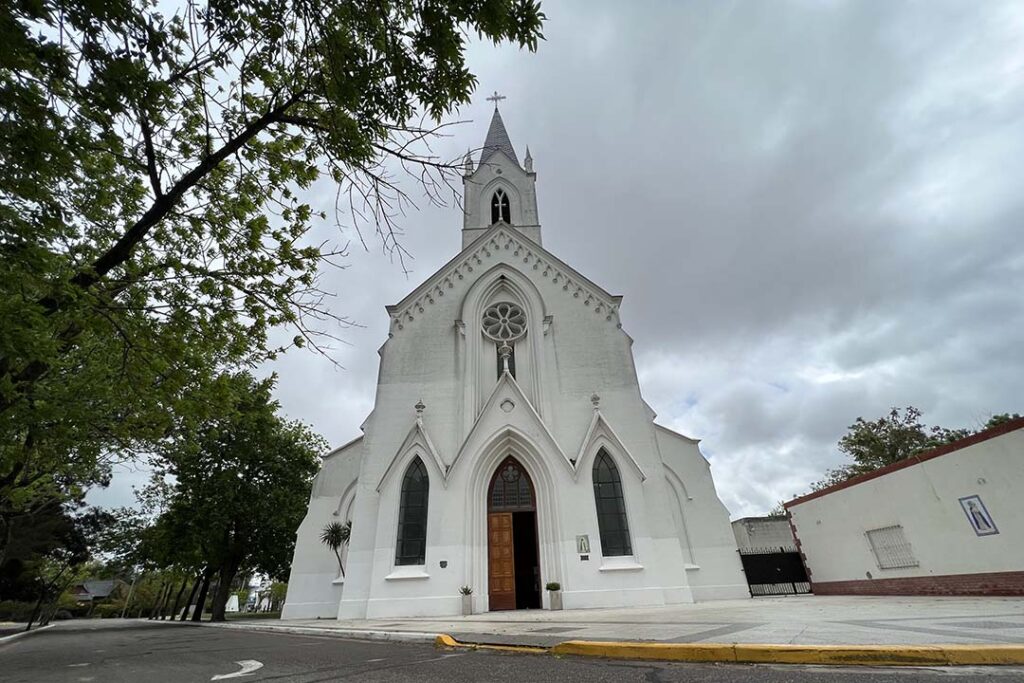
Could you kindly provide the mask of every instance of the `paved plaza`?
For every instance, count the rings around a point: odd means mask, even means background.
[[[495,612],[464,617],[418,619],[253,621],[232,621],[229,626],[235,628],[319,630],[382,638],[423,639],[438,633],[446,633],[458,639],[473,642],[549,646],[568,640],[631,640],[676,643],[719,643],[823,645],[871,644],[896,645],[1024,643],[1024,598],[786,596],[654,608]]]

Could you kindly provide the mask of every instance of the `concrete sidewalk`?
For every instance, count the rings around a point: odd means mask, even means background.
[[[493,612],[465,617],[358,620],[291,620],[287,621],[237,620],[228,623],[232,627],[274,631],[300,628],[305,632],[417,641],[431,634],[446,633],[460,641],[548,647],[570,640],[605,641],[640,641],[662,643],[714,643],[834,645],[1024,644],[1024,598],[789,596],[655,608]]]

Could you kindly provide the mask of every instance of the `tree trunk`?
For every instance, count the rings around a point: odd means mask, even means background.
[[[195,610],[191,618],[191,621],[196,622],[200,622],[205,604],[212,576],[212,570],[208,570],[203,576],[202,585],[196,601]]]
[[[181,585],[176,595],[169,614],[169,620],[173,621],[177,612],[180,601],[189,582],[187,575],[183,580]],[[164,619],[163,614],[160,620]]]
[[[33,624],[40,613],[45,596],[45,587],[39,597],[36,606],[31,614],[25,629],[26,632],[30,630]]]
[[[197,575],[193,584],[188,598],[185,604],[185,607],[179,620],[184,622],[188,616],[188,607],[193,604],[193,601],[196,597],[197,591],[199,590],[202,580],[202,575]]]
[[[231,594],[231,588],[234,577],[241,563],[236,560],[228,560],[220,569],[218,586],[216,591],[211,609],[211,621],[217,622],[221,622],[225,621],[225,612],[226,604]]]
[[[162,583],[156,597],[156,599],[152,607],[148,616],[148,620],[154,620],[160,608],[165,593],[167,589],[167,583]]]

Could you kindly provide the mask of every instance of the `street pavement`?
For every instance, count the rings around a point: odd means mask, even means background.
[[[525,610],[479,614],[463,617],[337,621],[333,619],[235,623],[244,628],[295,628],[343,631],[446,633],[462,641],[543,646],[551,646],[567,640],[635,640],[671,643],[730,643],[828,645],[1024,644],[1024,598],[961,597],[823,596],[810,595],[723,601],[649,608],[569,610]]]
[[[444,683],[516,681],[619,683],[639,682],[738,683],[950,683],[950,679],[999,683],[1024,680],[1024,668],[1012,667],[934,668],[806,667],[621,662],[488,651],[448,652],[427,644],[348,640],[336,637],[261,632],[132,620],[97,620],[59,623],[55,628],[0,646],[0,680],[5,683],[38,682],[156,683],[184,681],[265,681],[307,683],[332,681]],[[232,676],[248,669],[252,673]]]

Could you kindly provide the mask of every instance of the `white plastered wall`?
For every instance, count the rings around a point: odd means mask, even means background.
[[[825,582],[1018,571],[1024,568],[1024,526],[1020,493],[1024,490],[1024,429],[1019,429],[787,508],[789,512],[814,582]],[[880,570],[866,536],[866,531],[900,524],[920,566]],[[958,499],[978,494],[1000,533],[979,537],[970,524]]]
[[[341,618],[448,615],[460,612],[459,586],[473,586],[475,612],[488,609],[486,563],[486,486],[500,460],[512,453],[530,474],[537,491],[541,581],[562,583],[565,608],[655,605],[747,596],[726,511],[717,497],[707,464],[693,441],[656,427],[639,391],[629,336],[618,326],[618,298],[610,296],[510,228],[494,228],[389,312],[392,316],[391,334],[382,349],[375,409],[364,425],[361,463],[355,490],[346,580],[335,613]],[[482,293],[478,305],[466,305],[472,291],[486,293],[501,276],[530,310],[528,372],[522,388],[515,382],[491,384],[516,406],[507,412],[480,385],[480,368],[495,367],[494,358],[470,358],[488,346],[479,343],[478,309],[488,298]],[[602,558],[591,474],[594,452],[604,446],[620,470],[634,556],[623,558]],[[426,559],[421,567],[397,567],[394,558],[401,479],[415,454],[427,464],[430,481]],[[305,596],[303,602],[324,606],[339,594],[329,581],[331,553],[309,538],[323,525],[312,508],[301,532],[296,571],[331,587],[319,597]],[[437,458],[403,448],[417,417],[414,405],[421,399],[426,406],[420,419]],[[586,534],[593,548],[586,562],[576,552],[576,536]],[[590,433],[596,411],[590,397],[597,392],[602,428]],[[315,569],[306,555],[318,555]]]
[[[296,545],[288,585],[288,591],[282,613],[282,619],[335,618],[344,583],[335,554],[319,540],[323,526],[335,521],[343,524],[351,518],[362,451],[361,440],[356,440],[326,456],[314,481],[307,514],[296,533]],[[342,550],[342,561],[348,566],[348,547]]]
[[[749,597],[749,592],[726,508],[717,495],[708,463],[699,450],[697,442],[656,424],[657,444],[664,463],[665,477],[682,506],[673,510],[677,531],[677,539],[687,559],[687,578],[696,601],[724,599],[736,599]]]

